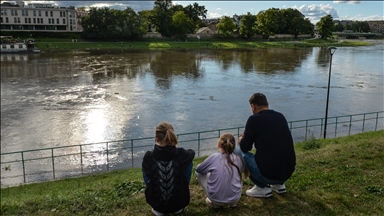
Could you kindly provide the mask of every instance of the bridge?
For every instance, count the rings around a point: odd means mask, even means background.
[[[338,35],[340,37],[362,37],[369,38],[373,37],[380,34],[375,33],[368,33],[352,32],[332,32],[333,35]]]

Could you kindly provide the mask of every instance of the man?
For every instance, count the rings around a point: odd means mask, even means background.
[[[269,109],[269,104],[265,95],[261,93],[254,93],[249,100],[253,115],[248,118],[244,132],[240,134],[238,142],[241,148],[236,147],[236,153],[242,156],[251,174],[250,179],[255,184],[253,188],[246,191],[246,195],[254,197],[269,197],[273,195],[272,190],[278,193],[286,193],[285,182],[295,170],[296,160],[292,136],[285,118],[281,113]],[[253,146],[256,148],[256,155],[249,152]]]

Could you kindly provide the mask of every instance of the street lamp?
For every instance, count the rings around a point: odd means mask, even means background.
[[[337,48],[333,46],[327,48],[329,51],[331,56],[330,59],[329,73],[328,82],[327,94],[326,107],[325,119],[324,132],[324,140],[326,137],[327,123],[328,111],[329,95],[330,88],[331,72],[332,61],[332,57],[335,52]]]

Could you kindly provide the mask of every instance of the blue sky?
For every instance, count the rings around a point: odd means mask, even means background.
[[[384,20],[384,3],[382,0],[368,1],[358,1],[340,0],[334,1],[330,0],[326,1],[193,1],[173,0],[173,4],[180,4],[184,6],[196,2],[200,5],[204,5],[208,11],[207,18],[218,18],[225,15],[229,16],[245,14],[248,12],[255,14],[262,10],[266,10],[273,7],[281,9],[288,8],[296,8],[306,17],[310,19],[313,24],[320,20],[321,17],[326,15],[331,14],[335,20],[356,20],[360,21],[375,20]],[[136,11],[145,10],[149,10],[153,8],[153,1],[144,1],[140,0],[134,1],[123,1],[117,0],[115,1],[24,1],[28,3],[39,2],[51,3],[60,6],[91,7],[108,7],[118,9],[125,9],[126,7],[130,7]]]

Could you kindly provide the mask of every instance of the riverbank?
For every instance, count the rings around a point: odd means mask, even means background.
[[[362,40],[331,40],[315,39],[293,40],[289,39],[283,40],[275,39],[274,41],[262,40],[254,40],[250,41],[239,39],[189,39],[186,41],[179,41],[168,39],[143,39],[139,41],[115,41],[111,42],[93,41],[88,41],[81,39],[75,40],[52,38],[42,38],[36,41],[41,50],[97,50],[120,49],[126,50],[133,49],[201,49],[205,48],[212,49],[244,49],[265,48],[276,47],[280,48],[309,47],[321,47],[334,46],[338,47],[353,46],[370,46],[374,43]]]
[[[384,130],[373,132],[368,132],[356,135],[332,139],[310,140],[306,142],[296,144],[297,164],[296,170],[292,177],[286,182],[287,188],[287,193],[281,195],[274,193],[273,197],[264,199],[252,198],[245,195],[245,190],[252,187],[248,178],[245,182],[242,196],[236,208],[212,209],[206,206],[204,195],[193,174],[190,186],[191,190],[191,201],[183,215],[252,215],[256,212],[260,215],[380,215],[384,210],[384,174],[382,170],[384,163]],[[20,186],[16,187],[1,189],[1,215],[151,215],[150,206],[145,203],[144,186],[140,169],[135,168],[96,175]],[[199,158],[194,160],[194,167],[205,159]]]

